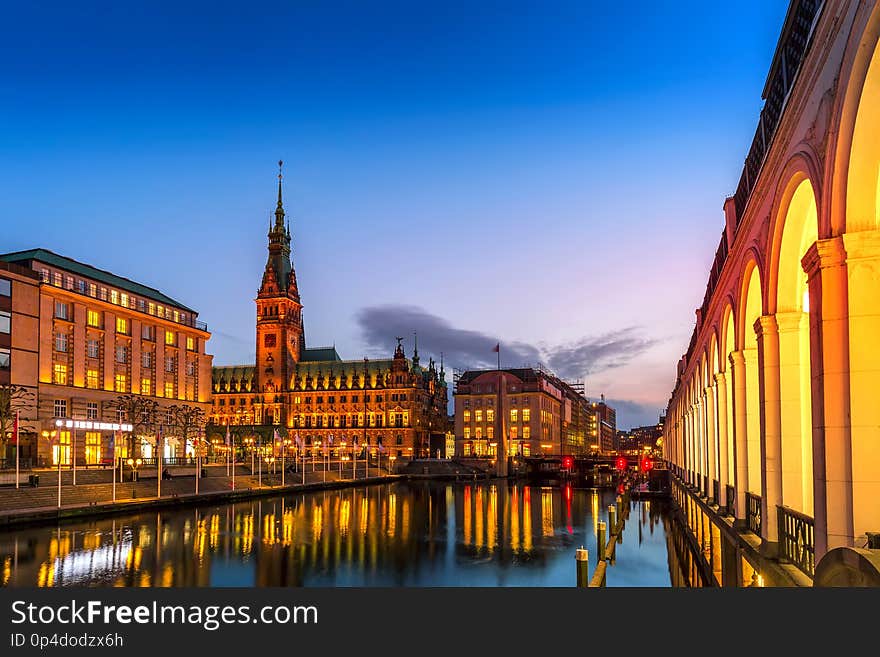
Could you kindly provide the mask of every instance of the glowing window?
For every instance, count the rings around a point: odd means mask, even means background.
[[[55,363],[53,367],[53,383],[60,385],[67,385],[67,365]]]
[[[98,371],[93,369],[87,370],[86,384],[88,388],[95,389],[99,387]]]
[[[142,378],[141,383],[141,395],[150,395],[152,387],[150,378]]]
[[[128,334],[128,321],[126,318],[118,317],[116,319],[116,332],[120,334]]]
[[[475,409],[475,421],[478,422],[482,422],[483,420],[483,412],[481,409],[477,409],[476,411]]]
[[[116,304],[118,305],[119,301],[119,292],[116,290],[111,290],[110,293],[110,299],[111,303]]]
[[[89,326],[101,328],[101,312],[94,310],[87,310],[87,323]]]
[[[115,392],[126,392],[126,374],[115,374]]]
[[[488,409],[487,412],[487,421],[490,422],[494,422],[494,417],[495,413],[494,409]]]
[[[469,422],[471,418],[471,414],[469,410],[465,410],[463,414],[463,418],[464,422]]]
[[[525,422],[529,422],[530,420],[530,409],[525,407],[522,411],[522,421]]]
[[[511,422],[517,422],[518,418],[518,410],[516,409],[511,409],[510,412],[510,418]]]
[[[166,382],[164,385],[164,389],[165,397],[170,398],[174,397],[174,382]]]
[[[168,345],[172,345],[172,346],[176,344],[176,339],[174,331],[165,331],[165,344]]]

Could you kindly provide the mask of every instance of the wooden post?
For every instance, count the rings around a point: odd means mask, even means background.
[[[608,510],[608,529],[610,535],[616,533],[617,525],[617,507],[614,505],[609,505]]]
[[[587,588],[589,585],[589,572],[588,551],[583,546],[575,551],[576,564],[577,586],[579,588]]]
[[[605,560],[606,527],[606,523],[603,521],[598,521],[597,538],[597,560],[601,562]]]

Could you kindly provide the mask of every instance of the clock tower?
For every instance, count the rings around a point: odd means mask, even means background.
[[[290,379],[305,347],[301,305],[294,269],[291,262],[291,237],[289,225],[285,225],[285,213],[282,202],[282,177],[281,167],[283,163],[279,160],[278,195],[274,224],[270,222],[268,237],[268,258],[256,300],[257,323],[256,334],[256,378],[257,390],[262,393],[280,393],[288,388]],[[266,398],[263,403],[271,404],[274,400]]]

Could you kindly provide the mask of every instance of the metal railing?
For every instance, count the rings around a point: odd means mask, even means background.
[[[720,494],[720,483],[716,480],[712,480],[712,500],[716,505],[719,504]]]
[[[762,523],[761,512],[761,496],[746,491],[746,517],[748,529],[758,536],[761,536]]]
[[[778,532],[780,551],[781,556],[789,561],[807,575],[812,577],[814,573],[815,559],[814,532],[814,519],[806,515],[784,506],[779,505],[777,509],[778,515]]]
[[[736,492],[734,486],[727,484],[726,487],[726,500],[727,504],[726,509],[727,515],[731,516],[731,517],[735,516],[736,500]]]

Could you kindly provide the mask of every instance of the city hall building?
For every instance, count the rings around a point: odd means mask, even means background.
[[[236,445],[255,437],[266,445],[277,428],[292,449],[298,436],[307,455],[329,448],[334,452],[349,450],[355,441],[375,452],[381,444],[386,455],[405,459],[428,455],[432,444],[444,443],[447,420],[447,388],[444,369],[432,360],[422,368],[416,344],[411,359],[406,357],[400,338],[392,358],[380,359],[343,360],[334,347],[306,347],[302,306],[291,256],[291,235],[283,207],[280,173],[275,221],[268,234],[268,256],[256,300],[256,364],[214,367],[210,439],[223,441],[227,426]]]
[[[165,426],[165,457],[176,457],[191,453],[194,446],[176,437],[170,407],[195,406],[207,413],[210,408],[211,356],[205,352],[210,334],[196,311],[153,288],[42,248],[0,255],[0,384],[11,384],[28,392],[19,402],[23,430],[20,456],[38,464],[72,465],[74,452],[76,465],[98,465],[114,458],[109,448],[115,431],[128,428],[129,419],[119,408],[121,398],[129,395],[154,400],[159,408],[153,424]],[[130,443],[135,456],[153,457],[154,429],[116,444],[116,456],[127,457]]]

